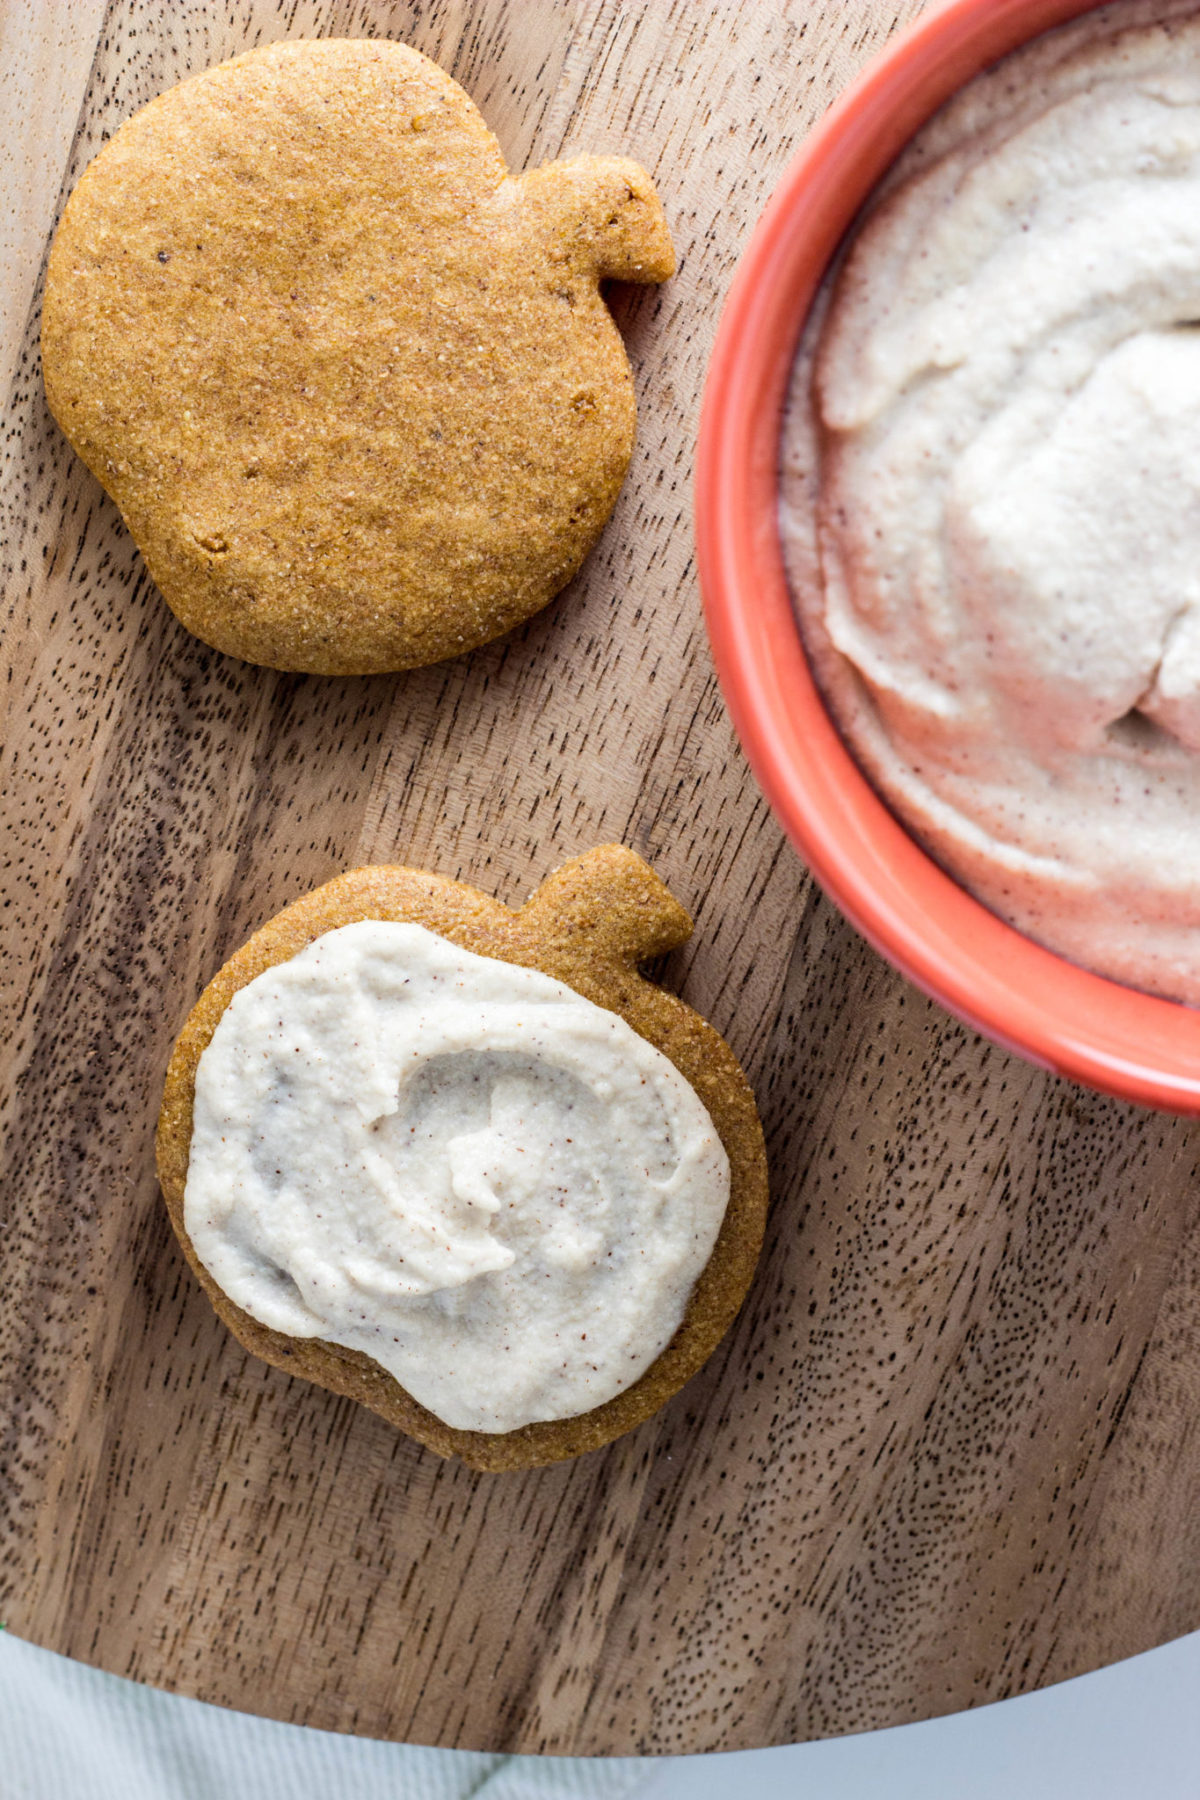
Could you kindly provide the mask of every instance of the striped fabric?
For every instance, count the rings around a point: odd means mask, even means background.
[[[640,1791],[654,1766],[653,1760],[514,1757],[390,1744],[272,1722],[173,1696],[103,1673],[0,1633],[0,1800],[467,1800],[615,1800]]]

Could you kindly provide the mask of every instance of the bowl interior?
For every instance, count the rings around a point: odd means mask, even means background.
[[[958,886],[908,835],[866,781],[830,721],[806,660],[788,589],[777,528],[779,434],[788,379],[805,318],[834,251],[871,189],[911,136],[966,80],[1022,42],[1089,9],[1094,0],[951,0],[917,21],[839,100],[789,167],[750,241],[726,303],[707,378],[697,455],[696,516],[699,569],[708,626],[721,683],[744,749],[772,807],[820,883],[865,937],[916,984],[967,1023],[1032,1062],[1117,1096],[1178,1111],[1200,1112],[1200,1012],[1151,997],[1074,966],[1006,925]]]

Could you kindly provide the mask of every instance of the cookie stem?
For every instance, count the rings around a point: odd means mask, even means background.
[[[586,937],[593,957],[628,968],[679,947],[692,935],[692,919],[641,857],[627,847],[611,845],[595,849],[565,864],[546,878],[520,911],[523,922],[535,925],[541,934],[566,950]]]
[[[626,158],[586,155],[544,165],[520,177],[515,183],[517,204],[536,219],[537,230],[553,256],[564,260],[576,271],[589,273],[598,279],[613,279],[646,284],[662,282],[675,272],[675,255],[665,215],[650,177],[638,164]]]

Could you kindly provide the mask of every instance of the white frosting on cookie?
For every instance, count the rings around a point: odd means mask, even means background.
[[[232,999],[199,1063],[183,1219],[196,1253],[227,1295],[261,1324],[299,1338],[317,1338],[367,1353],[423,1405],[452,1427],[497,1432],[589,1411],[633,1384],[671,1340],[716,1241],[729,1196],[730,1165],[707,1110],[674,1065],[619,1018],[542,973],[471,953],[415,924],[366,920],[330,932],[242,988]]]

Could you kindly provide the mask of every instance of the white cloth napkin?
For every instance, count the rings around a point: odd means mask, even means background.
[[[520,1757],[399,1745],[276,1723],[168,1694],[98,1671],[0,1632],[0,1800],[314,1800],[520,1800],[619,1800],[642,1787],[654,1760]]]

